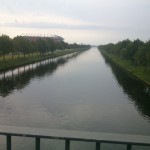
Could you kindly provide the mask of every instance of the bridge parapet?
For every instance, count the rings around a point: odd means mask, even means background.
[[[145,146],[150,146],[150,136],[133,135],[123,134],[102,133],[92,132],[75,131],[69,130],[61,130],[53,129],[33,128],[23,127],[5,126],[0,126],[0,135],[5,135],[6,137],[7,150],[11,150],[11,145],[12,147],[11,141],[11,137],[13,136],[26,137],[30,137],[35,138],[35,150],[40,150],[40,139],[53,139],[64,140],[65,142],[65,150],[70,150],[70,145],[71,141],[75,141],[94,142],[95,144],[95,148],[96,150],[100,150],[101,146],[102,143],[121,144],[126,145],[127,149],[128,150],[132,150],[132,146],[134,145]]]

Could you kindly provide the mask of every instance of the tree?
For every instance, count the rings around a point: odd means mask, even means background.
[[[34,53],[38,50],[37,45],[37,43],[35,41],[31,41],[30,44],[30,52],[32,55],[33,58],[33,53]]]
[[[9,53],[10,51],[11,53],[12,46],[12,42],[10,38],[8,38],[10,37],[6,35],[2,35],[1,37],[0,35],[0,51],[3,56],[4,63],[5,61],[5,55]]]
[[[48,38],[47,42],[49,50],[49,51],[53,53],[56,49],[56,43],[50,38]]]
[[[47,47],[46,44],[45,40],[44,40],[41,38],[40,37],[37,41],[37,45],[38,51],[41,52],[39,53],[44,55],[45,52]]]
[[[134,56],[138,50],[139,48],[139,47],[143,46],[144,42],[143,42],[138,39],[136,40],[135,40],[127,46],[128,52],[127,58],[133,62],[134,64],[135,60],[135,57]]]
[[[31,44],[29,40],[24,37],[20,36],[18,36],[13,39],[14,45],[15,50],[18,52],[18,59],[19,57],[19,53],[23,53],[25,59],[25,54],[29,53],[31,49]]]
[[[138,50],[135,55],[135,58],[138,63],[139,64],[144,66],[147,67],[150,62],[150,42],[145,43],[143,46],[142,46],[138,48]]]

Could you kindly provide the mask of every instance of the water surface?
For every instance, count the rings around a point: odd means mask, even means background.
[[[91,49],[80,54],[76,54],[70,55],[56,59],[47,60],[40,63],[33,64],[11,71],[5,73],[1,73],[0,78],[0,125],[36,127],[75,130],[101,132],[118,133],[131,134],[150,135],[150,96],[149,89],[121,70],[118,67],[107,60],[106,61],[96,47]]]

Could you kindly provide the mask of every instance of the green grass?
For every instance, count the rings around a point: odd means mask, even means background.
[[[18,55],[14,55],[14,59],[12,61],[12,56],[10,55],[5,56],[6,61],[4,63],[3,58],[1,55],[0,60],[0,71],[6,70],[11,68],[15,68],[16,67],[21,66],[35,62],[36,62],[47,59],[56,57],[71,53],[79,51],[80,50],[74,49],[70,49],[68,50],[64,50],[49,54],[45,54],[44,56],[42,55],[37,54],[39,53],[34,53],[32,57],[31,53],[30,56],[28,53],[25,57],[25,59],[23,55],[21,55],[20,54],[19,59],[18,59]]]
[[[129,73],[136,77],[137,79],[141,81],[147,85],[149,85],[150,87],[150,68],[146,68],[143,66],[139,66],[133,65],[130,61],[122,59],[120,57],[113,55],[107,53],[103,51],[101,51],[105,57],[107,57],[117,64],[123,69],[127,71]]]

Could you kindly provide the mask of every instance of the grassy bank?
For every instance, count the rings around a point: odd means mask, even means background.
[[[129,61],[122,59],[121,58],[111,54],[109,54],[106,52],[102,50],[100,50],[101,52],[104,56],[105,57],[106,57],[110,59],[121,68],[125,70],[126,72],[131,74],[138,80],[149,86],[150,86],[150,70],[145,68],[144,66],[138,66],[134,65]]]
[[[20,66],[21,66],[35,62],[41,61],[46,59],[53,58],[64,55],[80,51],[79,49],[71,49],[67,50],[57,51],[56,52],[48,54],[42,55],[40,55],[36,53],[32,55],[27,55],[26,54],[25,59],[23,55],[20,55],[18,60],[18,56],[16,54],[13,59],[12,61],[12,57],[8,55],[8,56],[5,57],[6,61],[4,62],[2,57],[0,57],[0,71],[2,71],[6,70]]]

